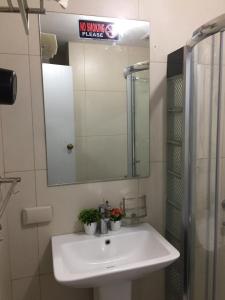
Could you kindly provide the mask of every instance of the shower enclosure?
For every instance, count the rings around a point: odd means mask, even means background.
[[[167,235],[171,234],[174,241],[181,249],[183,259],[179,271],[167,270],[166,285],[167,292],[166,300],[225,300],[225,286],[224,282],[225,272],[225,35],[225,15],[224,15],[204,25],[194,32],[193,37],[183,49],[183,56],[182,71],[180,75],[168,76],[168,130],[178,130],[174,135],[168,132],[168,147],[167,188],[168,192],[167,207]],[[174,103],[173,108],[169,105],[174,99],[179,102]],[[179,69],[176,58],[174,62],[175,68]],[[180,150],[174,150],[175,143]],[[176,183],[171,183],[170,175]],[[180,177],[179,186],[177,181]],[[177,225],[172,228],[171,224]],[[170,151],[172,142],[173,147]]]
[[[149,62],[145,61],[146,62],[140,62],[128,67],[124,71],[124,76],[127,82],[127,92],[128,128],[128,157],[127,161],[128,165],[128,177],[137,177],[135,176],[147,177],[149,174]]]

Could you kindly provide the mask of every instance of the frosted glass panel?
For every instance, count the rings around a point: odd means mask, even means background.
[[[50,184],[71,183],[75,181],[75,176],[76,167],[74,149],[67,149],[75,146],[75,131],[74,112],[73,79],[72,68],[68,66],[46,64],[42,64],[43,73],[43,77],[45,100],[45,115],[47,152],[52,154],[48,155],[47,164],[49,172],[48,173],[48,183]]]

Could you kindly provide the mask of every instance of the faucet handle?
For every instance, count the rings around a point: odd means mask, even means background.
[[[99,205],[99,212],[101,213],[105,213],[105,207],[103,205]]]

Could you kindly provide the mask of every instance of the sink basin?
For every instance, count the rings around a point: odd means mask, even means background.
[[[176,260],[179,256],[179,252],[152,227],[148,223],[130,227],[122,227],[120,231],[114,232],[110,231],[109,234],[100,236],[89,236],[85,234],[71,234],[56,236],[52,236],[53,263],[55,279],[62,284],[77,287],[98,287],[109,284],[112,282],[124,280],[128,281],[139,278],[151,272],[164,268]]]

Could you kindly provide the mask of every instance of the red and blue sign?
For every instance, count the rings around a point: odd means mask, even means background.
[[[79,20],[79,32],[80,38],[89,39],[111,40],[118,40],[119,38],[119,34],[117,30],[116,29],[115,23],[109,22],[98,21],[84,20]]]

